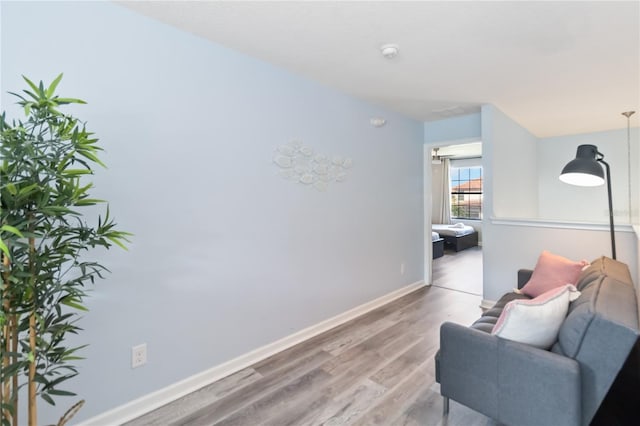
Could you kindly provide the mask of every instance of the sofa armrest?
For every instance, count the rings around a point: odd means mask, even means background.
[[[465,405],[492,418],[497,419],[498,415],[497,357],[497,338],[485,332],[446,321],[440,328],[440,349],[437,359],[436,366],[437,370],[436,375],[439,381],[441,394]]]
[[[519,271],[518,269],[517,282],[517,288],[520,289],[528,282],[531,277],[533,270],[527,269],[520,269]]]
[[[441,386],[441,394],[506,424],[531,425],[550,424],[579,425],[581,420],[581,392],[580,369],[577,362],[561,355],[497,337],[488,333],[445,321],[440,328],[440,352],[438,362],[438,374]]]
[[[582,425],[582,396],[580,367],[578,362],[568,357],[520,343],[498,338],[498,357],[499,367],[498,371],[499,393],[499,421],[506,424],[533,425],[547,424]]]

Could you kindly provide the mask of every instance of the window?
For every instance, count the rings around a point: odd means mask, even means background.
[[[452,219],[482,219],[482,202],[483,198],[482,191],[482,167],[450,167],[450,174],[451,208],[451,215]]]

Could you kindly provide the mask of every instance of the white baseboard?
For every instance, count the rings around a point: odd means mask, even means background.
[[[141,416],[227,376],[250,366],[275,354],[373,310],[379,307],[425,286],[424,281],[418,281],[340,314],[252,351],[219,365],[132,401],[84,421],[78,426],[106,426],[119,425]]]
[[[495,305],[496,301],[489,300],[485,299],[482,299],[480,306],[480,308],[484,311],[490,309]]]

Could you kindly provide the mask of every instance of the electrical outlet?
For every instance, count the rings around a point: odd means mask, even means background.
[[[146,364],[147,360],[147,347],[146,343],[144,343],[139,345],[132,347],[131,356],[132,354],[131,363],[131,367],[136,368]]]
[[[404,275],[405,271],[405,262],[402,262],[400,266],[400,274],[403,275]]]

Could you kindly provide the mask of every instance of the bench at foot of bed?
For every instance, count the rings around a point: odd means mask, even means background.
[[[442,236],[444,239],[444,243],[447,248],[450,248],[457,252],[468,248],[473,247],[478,245],[478,232],[474,232],[471,234],[460,236]]]

